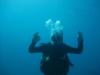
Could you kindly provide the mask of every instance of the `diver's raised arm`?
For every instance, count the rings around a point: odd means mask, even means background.
[[[29,47],[29,52],[31,53],[42,52],[43,48],[43,46],[41,46],[37,47],[36,45],[39,40],[40,40],[40,37],[38,33],[39,32],[35,33],[33,37],[32,42]]]
[[[82,53],[83,49],[83,37],[81,32],[79,32],[78,35],[79,35],[78,38],[78,46],[79,47],[75,48],[68,46],[67,48],[69,53],[74,53],[78,54]]]

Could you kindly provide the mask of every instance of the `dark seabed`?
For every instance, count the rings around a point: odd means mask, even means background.
[[[84,38],[84,49],[83,53],[79,55],[75,54],[68,54],[71,61],[74,65],[74,67],[71,67],[68,75],[100,75],[100,0],[0,0],[0,75],[43,75],[40,70],[39,66],[40,66],[41,55],[43,54],[39,53],[31,54],[28,52],[28,48],[31,42],[33,34],[36,32],[39,32],[41,36],[41,41],[39,42],[46,42],[50,41],[49,32],[46,28],[45,25],[45,21],[51,18],[51,19],[56,20],[60,20],[62,25],[64,25],[64,42],[74,47],[78,46],[77,45],[77,35],[80,30],[83,34]]]

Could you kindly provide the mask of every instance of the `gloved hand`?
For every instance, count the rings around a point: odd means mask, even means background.
[[[79,32],[78,35],[78,42],[83,42],[83,36],[81,32]]]
[[[40,39],[39,33],[37,31],[33,36],[32,41],[33,43],[37,43]]]

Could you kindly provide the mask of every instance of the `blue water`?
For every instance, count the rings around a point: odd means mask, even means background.
[[[78,46],[77,45],[77,35],[80,30],[83,34],[84,38],[84,49],[83,53],[79,55],[75,54],[68,54],[71,61],[74,65],[74,67],[71,67],[68,75],[100,75],[100,4],[99,6],[100,2],[99,0],[0,0],[0,75],[43,75],[40,70],[39,66],[42,54],[37,53],[35,54],[31,54],[28,52],[28,48],[31,42],[33,34],[36,32],[39,32],[41,36],[41,41],[38,43],[42,42],[46,42],[50,41],[49,32],[44,25],[45,25],[45,21],[51,18],[51,19],[56,20],[60,20],[62,25],[64,25],[64,42],[74,47]]]

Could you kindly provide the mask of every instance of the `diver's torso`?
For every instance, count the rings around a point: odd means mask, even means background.
[[[69,59],[66,53],[66,51],[64,47],[64,45],[56,46],[55,46],[51,44],[49,44],[49,46],[48,44],[46,48],[45,46],[45,50],[44,50],[41,62],[41,69],[43,73],[47,73],[48,71],[49,75],[51,72],[51,75],[58,75],[58,73],[61,75],[64,73],[67,73],[69,69],[69,67],[71,64]]]
[[[66,49],[65,46],[65,44],[59,45],[56,46],[51,44],[50,42],[48,45],[47,43],[47,47],[46,45],[43,53],[42,60],[43,61],[45,62],[46,61],[50,62],[48,61],[57,61],[66,60],[67,63],[70,63],[68,56],[66,53],[67,53],[65,49]]]
[[[48,56],[52,58],[52,59],[56,59],[64,57],[64,56],[66,53],[66,51],[64,47],[64,44],[60,45],[55,45],[57,46],[50,44],[45,48],[45,49],[43,53],[44,56]]]

